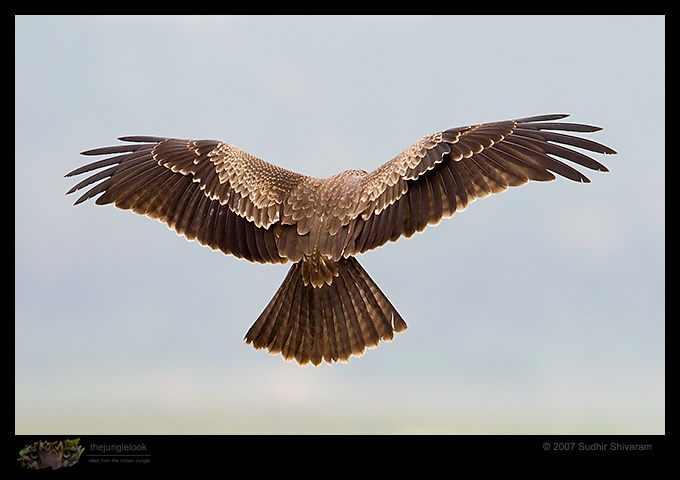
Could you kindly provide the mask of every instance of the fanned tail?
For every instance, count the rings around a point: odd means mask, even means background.
[[[350,355],[361,356],[366,348],[377,346],[381,340],[392,341],[395,332],[400,333],[408,327],[394,307],[354,257],[337,261],[338,273],[330,283],[315,288],[311,283],[305,284],[302,272],[304,260],[293,265],[275,295],[246,335],[245,341],[258,349],[265,348],[272,354],[281,353],[286,361],[294,359],[301,365],[310,362],[316,366],[323,360],[329,363],[336,361],[348,362]]]

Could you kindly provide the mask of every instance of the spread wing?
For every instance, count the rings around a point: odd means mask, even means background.
[[[104,168],[81,182],[66,193],[71,193],[93,184],[74,204],[80,203],[101,194],[96,200],[96,204],[109,204],[160,220],[187,238],[238,257],[263,263],[284,263],[288,260],[279,254],[272,225],[279,220],[281,202],[296,185],[306,177],[263,161],[231,145],[211,140],[182,140],[157,137],[121,137],[120,140],[134,143],[85,151],[84,155],[116,155],[84,166],[66,175],[72,176]]]
[[[427,136],[373,172],[348,171],[326,179],[314,179],[267,163],[231,145],[213,140],[182,140],[157,137],[121,137],[130,144],[85,151],[84,155],[113,155],[70,172],[67,177],[100,170],[72,188],[68,193],[90,187],[75,203],[80,203],[97,196],[96,204],[114,203],[117,207],[158,219],[189,239],[241,258],[264,263],[284,263],[290,259],[298,262],[301,252],[318,251],[335,259],[364,252],[404,236],[408,237],[465,208],[471,201],[533,180],[542,181],[553,180],[557,174],[575,181],[588,182],[588,178],[563,160],[595,170],[607,171],[606,167],[586,155],[568,147],[609,154],[617,153],[610,148],[587,139],[559,132],[593,133],[601,128],[579,124],[554,122],[568,115],[547,115],[451,129]]]
[[[616,154],[611,148],[584,138],[557,132],[564,131],[586,133],[598,131],[599,127],[580,124],[553,122],[569,115],[558,114],[532,117],[451,129],[425,137],[393,159],[365,176],[362,185],[362,205],[367,205],[359,220],[364,223],[357,230],[350,254],[364,252],[404,236],[409,237],[465,208],[472,200],[504,191],[510,187],[525,184],[530,180],[547,181],[555,179],[555,174],[580,182],[589,182],[588,178],[563,160],[594,170],[607,171],[606,167],[586,155],[567,147],[573,147],[597,153]]]

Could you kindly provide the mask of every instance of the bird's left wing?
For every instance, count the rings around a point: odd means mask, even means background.
[[[271,225],[279,221],[281,201],[305,177],[263,161],[229,144],[212,140],[183,140],[158,137],[120,137],[129,144],[84,151],[83,155],[115,155],[74,170],[67,177],[102,169],[73,187],[69,194],[93,184],[74,204],[78,204],[98,195],[97,204],[113,203],[119,208],[158,219],[189,239],[241,258],[264,263],[285,263],[287,259],[279,254]]]

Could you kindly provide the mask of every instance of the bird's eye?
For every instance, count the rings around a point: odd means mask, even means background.
[[[29,458],[33,460],[37,460],[39,457],[39,453],[34,451],[33,451],[28,454]]]
[[[73,455],[73,451],[69,450],[65,450],[62,455],[64,459],[65,458],[69,458]]]

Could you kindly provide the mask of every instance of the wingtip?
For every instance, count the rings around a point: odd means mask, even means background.
[[[64,178],[67,178],[75,176],[81,173],[82,167],[79,168],[74,170],[73,170],[64,175]],[[71,193],[70,191],[69,193]]]
[[[571,116],[568,114],[560,113],[562,114],[548,114],[535,116],[525,117],[512,120],[519,123],[539,122],[558,120]]]
[[[127,142],[146,143],[157,143],[161,141],[165,140],[169,137],[147,136],[142,136],[136,135],[138,136],[124,136],[118,137],[118,140]]]

